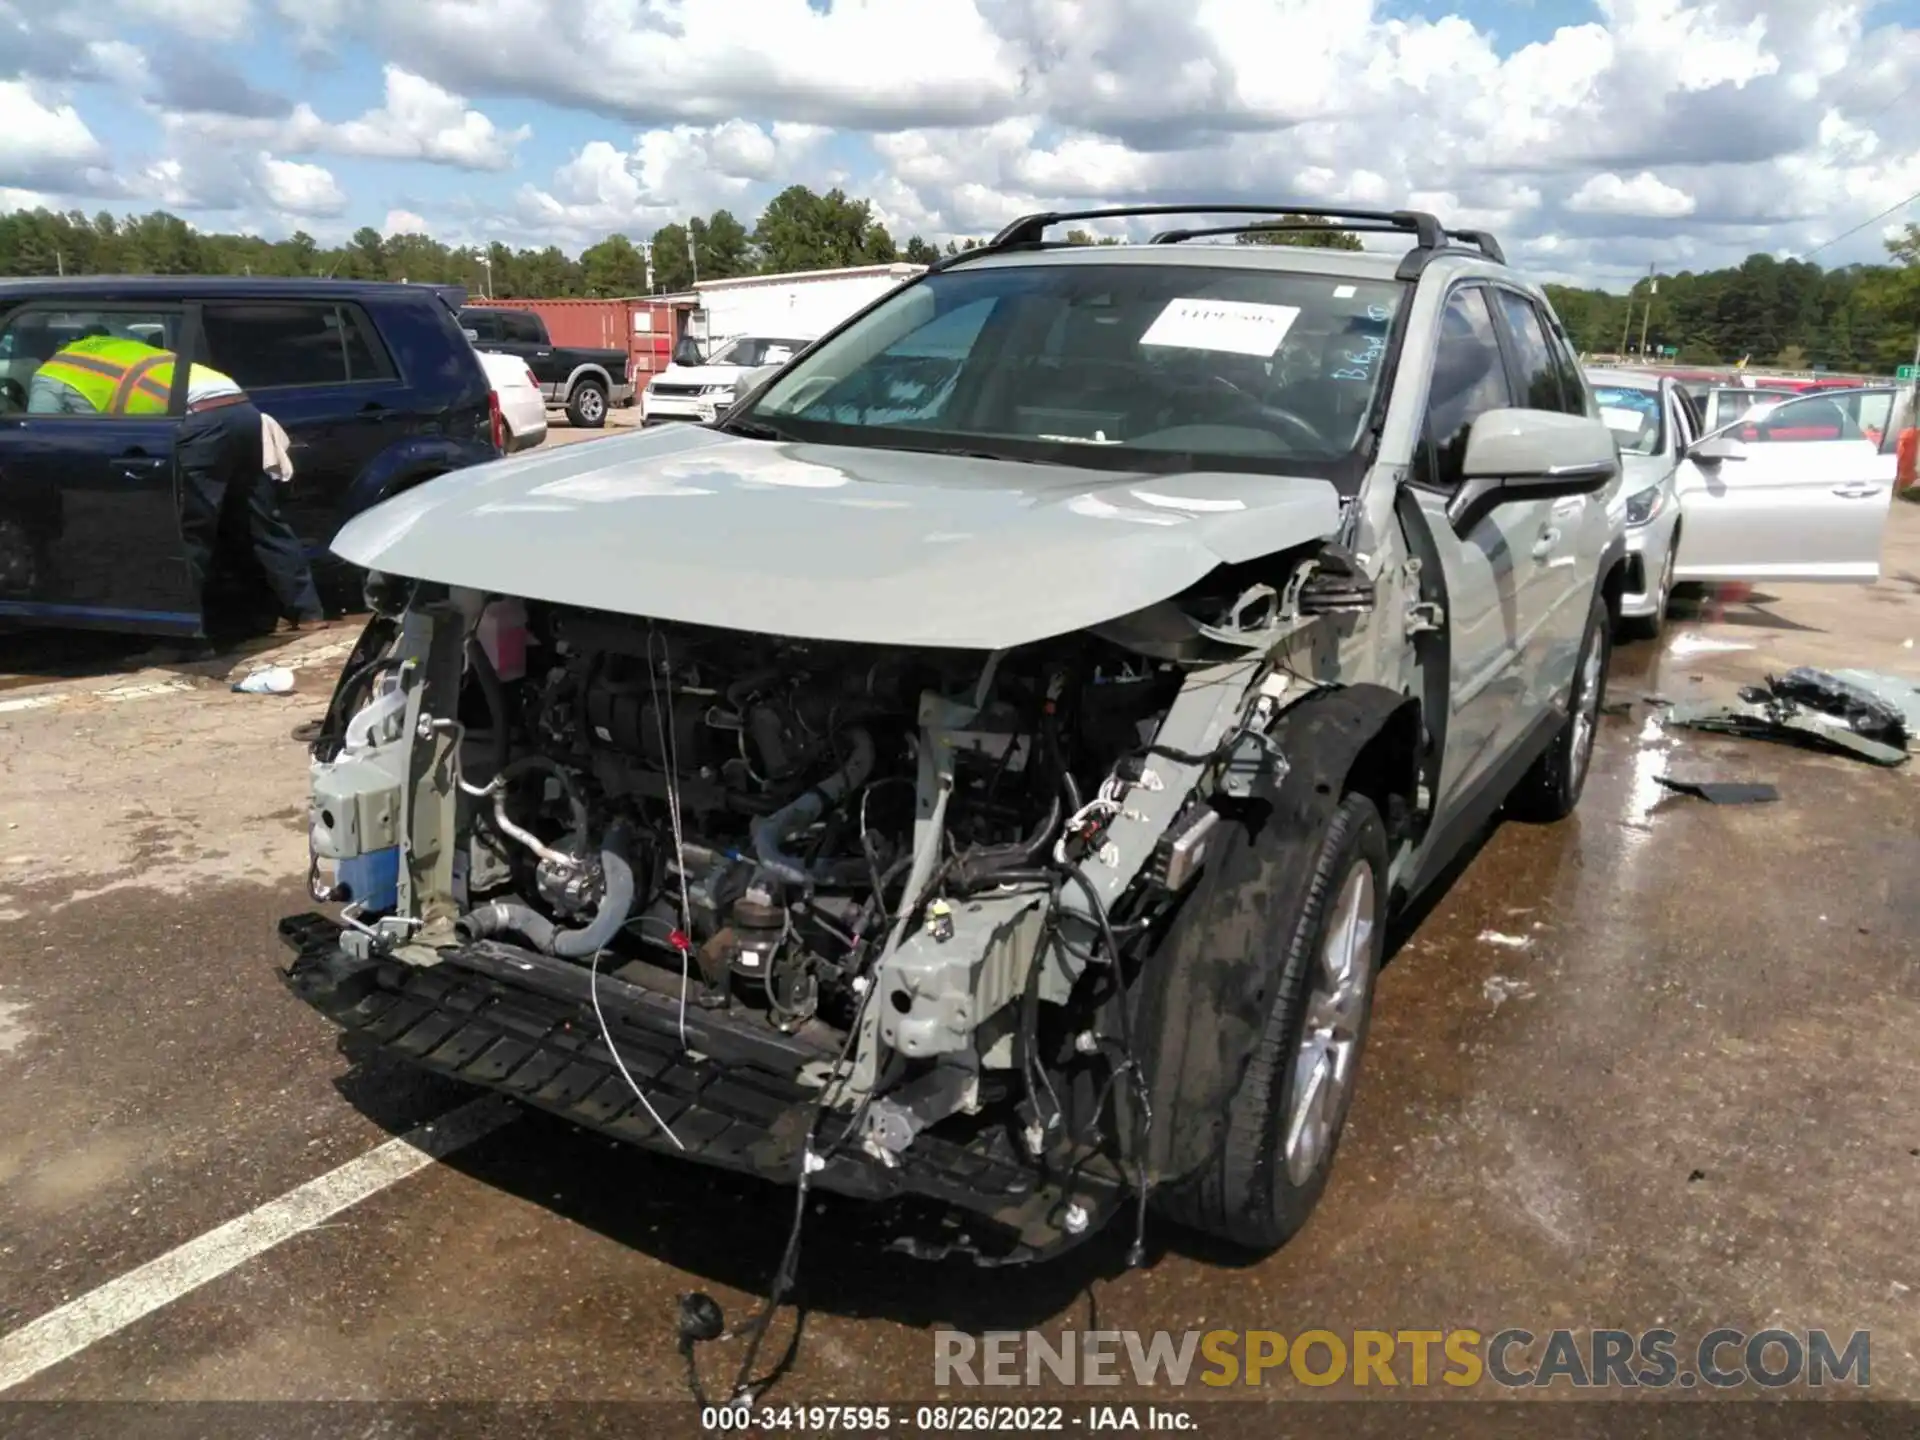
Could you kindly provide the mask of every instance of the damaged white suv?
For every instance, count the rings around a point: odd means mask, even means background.
[[[641,1145],[770,1178],[890,1203],[903,1248],[1001,1261],[1039,1257],[1149,1206],[1240,1247],[1271,1249],[1302,1225],[1325,1184],[1353,1094],[1387,923],[1501,806],[1547,821],[1575,807],[1589,763],[1624,569],[1618,453],[1549,305],[1479,232],[1449,232],[1430,214],[1215,207],[1035,215],[893,292],[782,367],[717,422],[531,454],[441,477],[359,516],[338,535],[337,553],[367,568],[375,616],[343,676],[312,758],[314,895],[346,908],[284,921],[293,989],[344,1026],[425,1065]],[[1255,217],[1101,248],[1048,242],[1050,226],[1155,213]],[[1236,242],[1324,221],[1405,240],[1389,254]]]

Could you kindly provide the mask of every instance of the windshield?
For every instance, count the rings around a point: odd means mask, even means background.
[[[761,366],[785,363],[802,350],[808,342],[800,340],[743,337],[729,343],[713,355],[708,364],[756,368]]]
[[[1663,409],[1657,389],[1615,384],[1594,384],[1593,388],[1603,421],[1614,434],[1624,454],[1657,455],[1663,447],[1664,426]]]
[[[892,448],[939,450],[1120,468],[1328,468],[1354,455],[1387,368],[1389,325],[1404,292],[1401,283],[1246,267],[1126,263],[1044,263],[959,269],[906,286],[777,379],[741,419],[797,439]]]

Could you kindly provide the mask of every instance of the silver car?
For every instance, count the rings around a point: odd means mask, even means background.
[[[1750,405],[1720,409],[1734,419],[1701,435],[1692,403],[1671,378],[1652,372],[1589,367],[1587,372],[1601,415],[1619,441],[1625,470],[1624,515],[1631,569],[1620,607],[1623,633],[1658,635],[1676,583],[1779,580],[1871,583],[1879,577],[1884,526],[1893,489],[1897,439],[1892,414],[1896,392],[1890,386],[1837,389],[1798,394],[1741,390],[1733,394],[1755,397]]]
[[[1223,207],[1144,243],[1096,247],[1048,242],[1065,225],[1170,213],[1166,207],[1032,216],[890,293],[758,384],[719,420],[506,460],[435,480],[355,519],[335,549],[368,570],[373,621],[348,665],[312,753],[313,894],[345,909],[288,918],[292,988],[338,1023],[406,1057],[658,1152],[876,1201],[905,1249],[1032,1260],[1149,1209],[1251,1250],[1274,1248],[1302,1226],[1325,1186],[1358,1077],[1387,923],[1433,886],[1497,811],[1544,823],[1569,815],[1583,791],[1629,559],[1619,522],[1621,458],[1550,305],[1486,237],[1421,214]],[[1324,218],[1396,241],[1390,253],[1219,243]]]

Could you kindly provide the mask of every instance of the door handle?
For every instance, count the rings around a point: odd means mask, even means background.
[[[1542,531],[1531,551],[1532,557],[1536,559],[1547,559],[1561,538],[1561,530],[1551,527]]]
[[[553,351],[542,349],[534,352],[535,358],[546,358],[550,356]]]
[[[1832,494],[1846,499],[1869,498],[1879,493],[1881,487],[1871,484],[1857,482],[1833,488]]]

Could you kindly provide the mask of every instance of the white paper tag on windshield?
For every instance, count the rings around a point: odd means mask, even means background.
[[[1172,299],[1140,339],[1140,345],[1204,350],[1270,358],[1278,349],[1301,312],[1298,307],[1192,298]]]
[[[1623,431],[1639,431],[1646,417],[1642,411],[1628,407],[1615,407],[1601,406],[1601,416],[1608,429]]]

